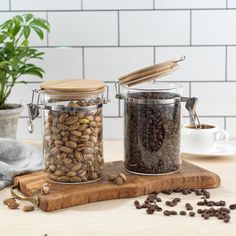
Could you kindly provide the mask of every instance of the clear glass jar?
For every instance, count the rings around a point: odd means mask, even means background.
[[[63,183],[83,183],[95,181],[101,178],[104,163],[103,154],[103,122],[102,107],[104,102],[103,93],[105,86],[102,81],[98,83],[103,86],[96,90],[81,91],[81,89],[73,91],[66,89],[58,91],[58,87],[47,89],[47,86],[42,85],[40,92],[40,107],[42,111],[43,129],[43,145],[45,165],[45,176],[47,180]],[[76,81],[76,83],[82,83],[86,85],[86,82],[82,81]],[[65,82],[70,83],[70,81]]]
[[[125,167],[127,171],[139,174],[152,174],[150,175],[169,173],[174,172],[179,170],[181,163],[180,140],[181,104],[181,86],[177,86],[173,84],[154,82],[147,82],[141,84],[135,85],[131,87],[123,86],[124,98],[124,135]]]

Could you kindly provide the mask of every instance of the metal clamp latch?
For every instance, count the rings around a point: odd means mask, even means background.
[[[196,112],[196,108],[198,100],[198,98],[194,97],[188,98],[190,97],[181,97],[181,102],[186,102],[185,107],[189,112],[190,114],[190,124],[195,126],[196,129],[200,129],[201,128],[201,124],[197,114]]]
[[[103,98],[103,103],[105,104],[110,103],[109,94],[109,85],[108,87],[106,84],[107,94],[105,98]]]
[[[35,90],[32,90],[32,98],[31,103],[27,104],[28,111],[29,117],[28,123],[27,125],[28,127],[28,131],[31,133],[33,133],[34,128],[33,124],[33,120],[39,116],[39,102],[40,94],[38,90],[37,89],[33,89]],[[34,98],[36,92],[38,95],[37,100],[37,104],[34,104]]]

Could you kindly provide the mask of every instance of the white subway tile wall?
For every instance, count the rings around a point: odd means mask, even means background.
[[[51,22],[51,33],[47,35],[43,41],[37,40],[33,35],[30,44],[45,52],[44,61],[33,62],[45,69],[44,80],[67,79],[74,78],[103,80],[109,88],[111,103],[104,106],[104,139],[121,139],[123,135],[123,102],[115,99],[116,90],[114,84],[118,77],[137,69],[168,59],[177,59],[185,54],[186,60],[182,62],[178,71],[160,80],[171,81],[183,84],[184,96],[194,96],[199,97],[198,112],[203,123],[211,123],[228,130],[231,138],[236,138],[236,29],[236,0],[101,0],[53,0],[49,1],[43,0],[0,0],[0,23],[14,15],[30,12]],[[26,105],[31,99],[31,90],[38,87],[42,80],[31,76],[21,78],[29,81],[28,85],[17,85],[8,101]],[[41,118],[35,120],[35,131],[32,135],[27,132],[27,113],[26,108],[19,121],[18,132],[18,139],[41,139]],[[189,122],[188,114],[183,107],[184,123]]]

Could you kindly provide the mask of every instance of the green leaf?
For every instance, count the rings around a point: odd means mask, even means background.
[[[50,32],[50,27],[48,22],[43,19],[37,18],[38,19],[34,19],[30,24],[32,26],[36,26],[40,28],[42,28],[49,32]]]
[[[39,28],[34,26],[31,26],[33,30],[34,30],[41,40],[45,39],[44,38],[44,35],[43,31]]]
[[[22,46],[27,47],[29,46],[29,41],[27,40],[25,40],[22,42]]]
[[[34,15],[30,13],[25,15],[26,22],[28,22],[35,17],[34,16]]]
[[[20,24],[16,23],[13,29],[12,30],[12,36],[15,37],[19,32],[21,28]]]
[[[26,41],[28,39],[31,31],[30,27],[26,26],[24,26],[23,31],[23,33]]]

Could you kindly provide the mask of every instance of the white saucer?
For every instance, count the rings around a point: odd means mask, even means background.
[[[185,152],[183,149],[182,154],[189,155],[198,156],[202,156],[221,157],[232,156],[236,155],[236,146],[234,145],[229,144],[226,144],[222,145],[217,145],[215,152],[211,153],[205,153],[198,151],[200,152]]]

